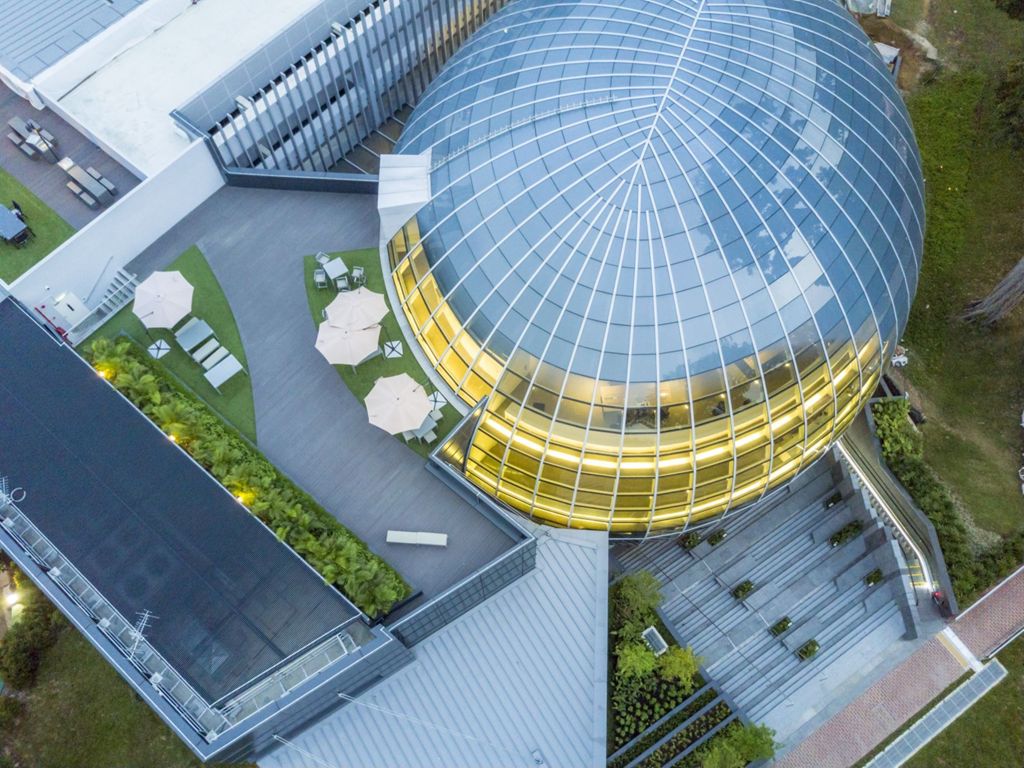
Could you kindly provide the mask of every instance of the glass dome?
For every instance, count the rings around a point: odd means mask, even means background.
[[[909,119],[890,75],[855,21],[833,0],[619,0],[614,3],[514,0],[464,44],[419,103],[395,151],[432,154],[431,199],[387,245],[397,296],[424,355],[456,395],[475,407],[475,419],[446,450],[473,483],[527,515],[548,523],[640,536],[677,529],[745,505],[791,478],[826,450],[863,406],[907,320],[920,266],[924,221],[921,167]]]

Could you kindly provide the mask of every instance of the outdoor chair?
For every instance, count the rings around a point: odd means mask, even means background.
[[[19,217],[24,223],[27,219],[21,207],[17,202],[18,201],[12,199],[11,204],[11,209],[13,213]]]
[[[322,266],[332,259],[328,254],[321,251],[317,253],[315,258],[317,262]]]
[[[364,267],[357,266],[352,269],[351,275],[354,285],[359,286],[364,285],[366,280]]]
[[[324,289],[328,287],[327,274],[322,268],[314,269],[313,278],[316,288],[320,289]]]
[[[342,275],[335,279],[335,283],[336,289],[340,292],[345,291],[349,291],[351,288],[348,277],[347,275]]]
[[[430,443],[434,442],[437,438],[436,434],[432,429],[422,437],[423,442]]]

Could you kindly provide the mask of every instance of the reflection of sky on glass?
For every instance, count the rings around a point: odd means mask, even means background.
[[[400,142],[399,152],[433,151],[433,200],[417,216],[435,279],[473,338],[505,359],[516,349],[578,374],[634,383],[695,375],[768,350],[788,348],[784,337],[799,326],[824,350],[852,337],[867,318],[883,340],[893,340],[905,323],[920,264],[923,220],[920,164],[902,101],[875,53],[848,14],[832,0],[692,0],[586,3],[516,0],[463,46],[424,96]]]

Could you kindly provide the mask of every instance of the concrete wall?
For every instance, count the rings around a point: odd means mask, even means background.
[[[10,292],[29,307],[51,306],[56,296],[66,291],[74,293],[91,308],[96,306],[115,273],[225,184],[210,154],[201,141],[196,141],[159,174],[146,180],[118,201],[113,206],[10,285]]]

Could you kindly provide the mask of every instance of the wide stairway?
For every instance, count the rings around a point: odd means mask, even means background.
[[[768,509],[742,514],[722,525],[728,536],[714,547],[705,539],[694,548],[686,551],[675,537],[615,548],[615,557],[627,571],[648,569],[662,581],[662,616],[680,641],[693,647],[713,683],[750,721],[767,723],[782,741],[819,712],[823,705],[846,697],[900,639],[915,637],[905,563],[897,545],[841,467],[830,456],[823,459]],[[829,538],[853,520],[861,521],[862,532],[835,548]],[[801,660],[795,652],[812,638],[821,647],[813,658]],[[748,579],[754,588],[743,600],[733,596],[732,589]],[[777,637],[768,629],[787,616],[792,624]],[[866,577],[878,568],[883,580],[869,587]]]

